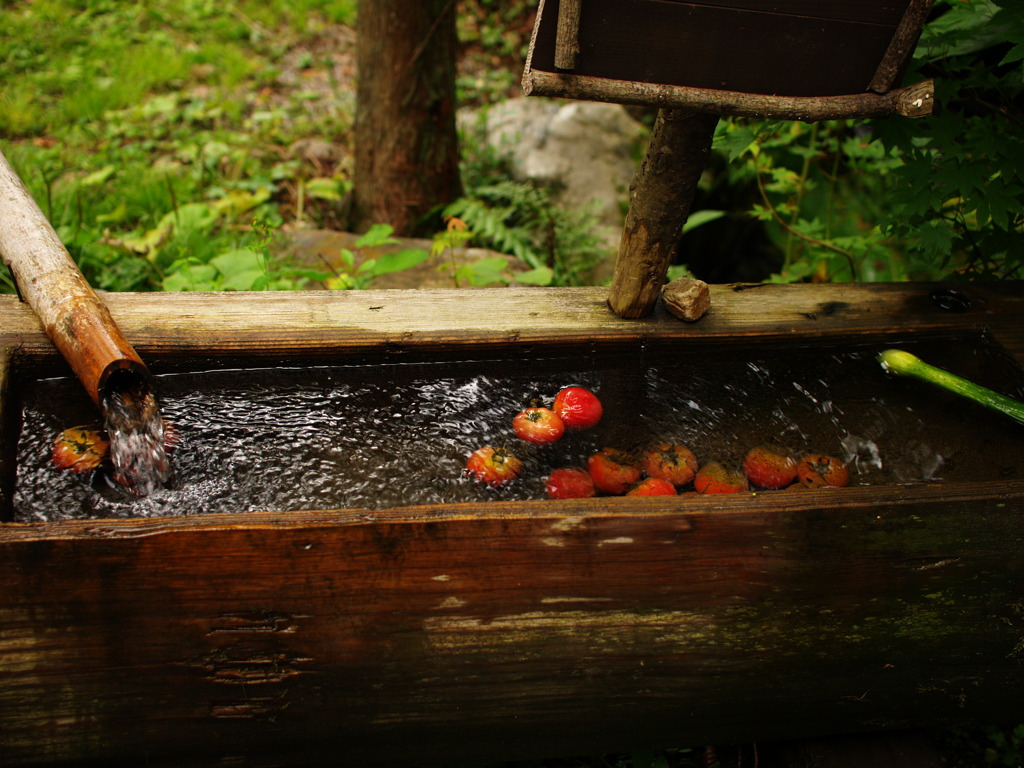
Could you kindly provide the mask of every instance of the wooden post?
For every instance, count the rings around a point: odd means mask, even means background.
[[[911,0],[877,69],[869,87],[872,92],[885,93],[891,89],[917,43],[924,24],[933,5],[933,0]]]
[[[47,335],[68,362],[96,404],[100,406],[106,381],[115,370],[130,369],[148,378],[146,367],[116,325],[107,308],[85,279],[58,236],[5,157],[0,151],[0,257],[10,270],[22,297],[37,314]]]
[[[636,318],[649,314],[657,300],[684,224],[687,220],[697,184],[708,159],[718,116],[681,109],[660,109],[645,158],[630,188],[630,204],[623,231],[609,298],[610,307],[619,317]]]
[[[581,0],[561,0],[559,4],[554,64],[556,68],[564,70],[573,70],[576,65],[576,59],[580,49],[578,40],[581,11]]]

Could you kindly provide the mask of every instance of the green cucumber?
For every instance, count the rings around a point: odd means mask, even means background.
[[[987,407],[999,411],[1024,425],[1024,403],[991,390],[949,372],[926,363],[914,355],[903,350],[889,349],[880,353],[878,359],[884,369],[891,372],[920,379],[972,400]]]

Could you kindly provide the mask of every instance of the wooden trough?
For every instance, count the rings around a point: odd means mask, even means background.
[[[0,747],[4,765],[301,765],[426,764],[759,740],[1019,717],[1024,624],[1024,475],[1010,467],[1004,478],[736,495],[477,503],[309,512],[299,509],[145,519],[17,523],[10,520],[20,396],[42,376],[69,374],[34,313],[13,296],[0,297],[3,521],[0,525]],[[110,313],[156,376],[167,370],[405,359],[456,359],[652,349],[707,354],[760,345],[828,351],[856,342],[882,347],[926,339],[953,346],[995,348],[1017,367],[1024,359],[1024,285],[960,285],[954,306],[932,285],[713,285],[713,310],[697,324],[683,324],[660,308],[643,320],[622,320],[609,311],[605,288],[316,293],[109,295]],[[995,427],[994,415],[964,404],[948,413],[982,431]],[[1019,438],[1012,428],[993,452]]]

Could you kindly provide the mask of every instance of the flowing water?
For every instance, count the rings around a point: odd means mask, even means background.
[[[171,478],[171,467],[165,444],[165,427],[154,393],[146,380],[135,372],[123,371],[111,375],[103,402],[103,425],[109,437],[111,463],[113,467],[113,479],[129,493],[136,496],[147,496],[164,487]]]
[[[998,415],[921,383],[888,375],[875,360],[879,346],[843,350],[818,347],[702,350],[669,354],[647,352],[453,363],[371,365],[165,374],[156,377],[163,417],[181,436],[172,456],[174,476],[144,486],[145,495],[127,493],[115,484],[60,472],[48,464],[53,439],[63,429],[89,420],[89,405],[72,380],[38,380],[24,386],[12,518],[19,521],[173,515],[244,511],[387,507],[494,499],[542,499],[545,474],[559,466],[584,463],[588,453],[606,445],[635,450],[653,442],[676,441],[690,445],[702,463],[714,459],[737,466],[748,448],[768,441],[802,452],[833,453],[850,463],[853,484],[872,485],[1002,479],[1024,473],[1024,428]],[[519,441],[511,430],[512,416],[536,398],[549,403],[560,388],[571,383],[589,387],[602,397],[606,416],[594,430],[571,434],[551,447],[534,447]],[[970,342],[948,342],[900,345],[925,359],[1012,396],[1022,395],[1021,374],[999,351]],[[461,474],[467,454],[485,444],[508,446],[525,461],[524,475],[509,487],[496,490],[477,486]],[[158,444],[157,433],[138,436],[149,451]]]

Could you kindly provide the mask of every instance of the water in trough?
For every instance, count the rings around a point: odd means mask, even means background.
[[[461,362],[431,362],[162,373],[156,377],[162,415],[182,436],[172,456],[174,474],[144,487],[145,494],[126,493],[115,483],[56,471],[49,462],[53,438],[64,428],[90,420],[90,405],[71,379],[34,380],[21,388],[21,421],[10,519],[21,521],[159,516],[241,511],[358,508],[377,509],[416,504],[544,498],[544,478],[555,467],[584,463],[589,454],[605,445],[634,450],[662,440],[687,444],[702,463],[714,459],[737,466],[748,448],[760,443],[778,443],[798,453],[829,452],[849,462],[853,484],[873,485],[1003,479],[1024,472],[1024,434],[1018,424],[926,385],[886,374],[876,361],[879,345],[842,349],[818,347],[736,348],[613,352]],[[569,434],[553,446],[539,447],[520,442],[511,429],[512,416],[536,399],[548,403],[568,383],[590,387],[602,397],[606,416],[594,430]],[[919,355],[1014,397],[1023,393],[1021,372],[1000,351],[970,340],[902,345]],[[526,471],[513,485],[496,490],[476,485],[462,473],[467,454],[485,444],[507,446],[523,459]],[[145,445],[128,449],[152,451],[158,443],[156,432],[134,435]]]

